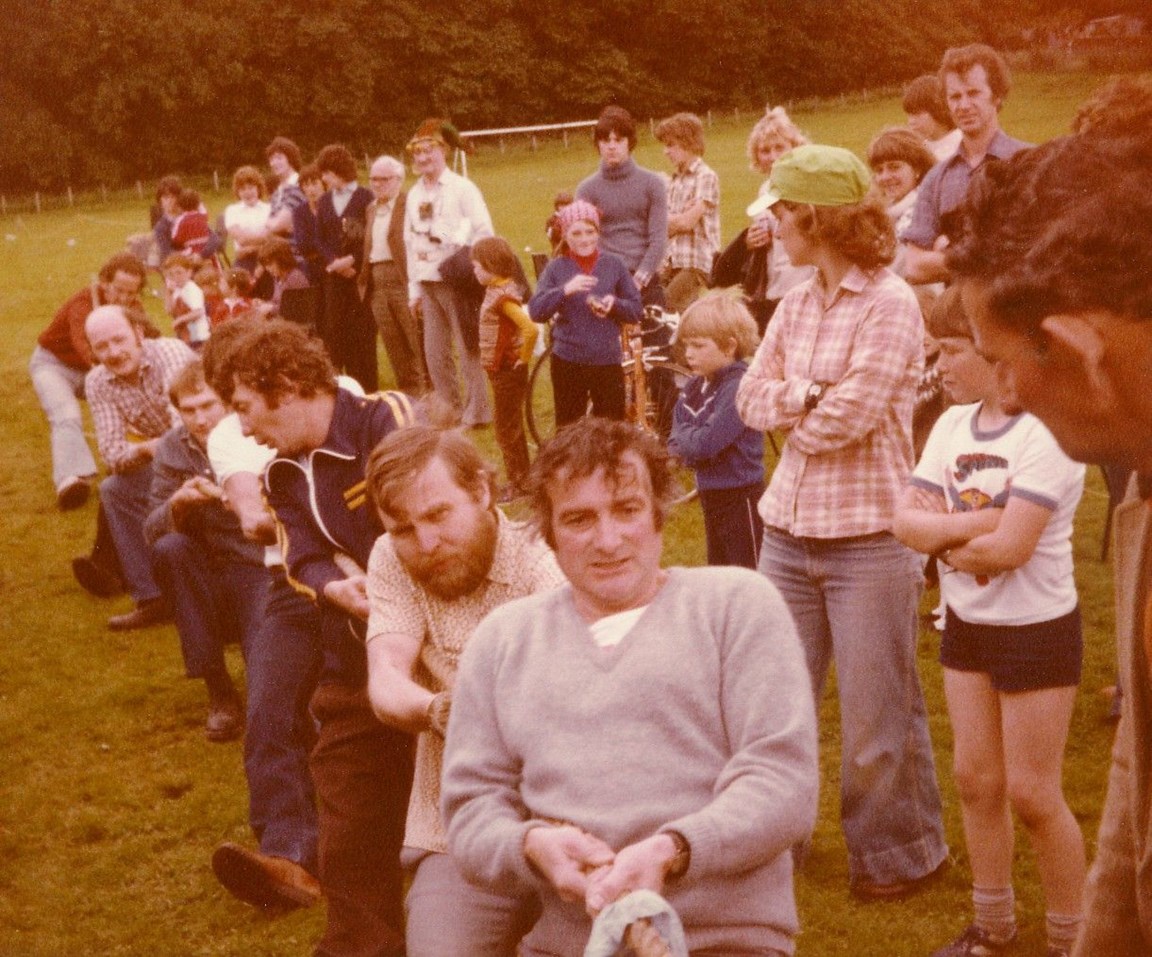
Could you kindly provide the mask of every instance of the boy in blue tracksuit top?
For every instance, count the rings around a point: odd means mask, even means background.
[[[756,567],[764,528],[756,506],[764,488],[764,435],[743,423],[735,407],[735,394],[747,367],[746,357],[754,353],[759,335],[751,314],[738,298],[726,290],[716,290],[696,300],[683,315],[677,339],[684,347],[686,362],[696,375],[686,386],[675,407],[669,448],[683,463],[695,470],[705,525],[708,564]]]

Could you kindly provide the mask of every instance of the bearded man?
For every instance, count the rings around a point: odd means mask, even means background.
[[[564,579],[548,546],[526,527],[510,522],[495,508],[494,473],[468,439],[458,432],[415,425],[387,436],[369,458],[366,475],[368,490],[386,534],[377,541],[368,563],[369,622],[367,636],[370,701],[379,720],[418,736],[416,767],[405,832],[403,860],[413,877],[407,900],[407,952],[410,957],[468,957],[511,954],[540,913],[535,895],[482,888],[468,884],[449,855],[439,804],[443,746],[459,658],[477,625],[491,610],[513,599],[558,586]]]

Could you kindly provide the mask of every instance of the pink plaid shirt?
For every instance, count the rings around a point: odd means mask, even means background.
[[[917,300],[908,284],[886,268],[869,273],[852,267],[827,305],[820,274],[784,295],[737,393],[736,404],[743,421],[754,429],[790,429],[779,462],[758,508],[765,524],[799,537],[844,538],[889,530],[897,501],[914,462],[910,419],[923,362],[923,324]],[[809,412],[804,400],[813,382],[829,384],[819,404]]]
[[[145,463],[131,452],[134,443],[158,437],[180,422],[179,415],[169,401],[168,392],[172,379],[196,355],[185,343],[173,338],[144,339],[139,379],[137,383],[130,383],[112,374],[102,365],[94,366],[86,376],[85,390],[93,418],[99,452],[107,468],[114,473],[129,471]]]

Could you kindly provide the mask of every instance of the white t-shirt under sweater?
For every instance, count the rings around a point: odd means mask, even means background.
[[[1035,416],[1026,413],[1013,417],[1002,428],[982,432],[976,423],[981,404],[954,406],[943,413],[933,428],[910,482],[915,486],[944,495],[951,512],[1003,506],[1015,495],[1053,512],[1029,561],[1018,569],[993,575],[975,575],[942,566],[941,587],[943,600],[961,620],[972,624],[1025,625],[1053,620],[1072,611],[1077,604],[1071,540],[1074,515],[1083,490],[1085,467],[1064,454],[1047,428]]]
[[[809,836],[816,812],[817,780],[815,717],[810,681],[791,617],[777,590],[764,577],[743,568],[675,568],[621,643],[607,649],[596,646],[567,586],[505,604],[482,621],[461,657],[445,751],[442,794],[450,851],[468,877],[482,885],[538,888],[544,914],[524,942],[525,953],[581,957],[592,925],[581,904],[565,903],[536,876],[523,857],[524,834],[542,820],[571,822],[619,849],[667,828],[682,832],[692,849],[688,872],[664,891],[684,923],[691,949],[739,950],[775,947],[789,954],[797,927],[790,847]]]

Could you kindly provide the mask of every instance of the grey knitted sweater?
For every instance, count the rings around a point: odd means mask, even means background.
[[[534,820],[571,821],[618,849],[665,829],[676,829],[691,843],[689,872],[663,891],[684,922],[691,948],[773,947],[790,953],[797,926],[789,848],[809,835],[815,819],[818,775],[814,708],[809,678],[791,618],[773,585],[754,572],[735,568],[672,569],[662,589],[618,647],[596,647],[567,586],[499,607],[478,627],[461,660],[445,754],[442,796],[451,852],[471,881],[505,889],[540,887],[545,913],[525,942],[527,952],[581,955],[591,926],[582,906],[564,903],[529,867],[522,854],[524,836]]]
[[[650,276],[656,275],[664,259],[667,240],[667,189],[661,178],[655,173],[637,165],[633,159],[629,158],[620,164],[611,168],[601,164],[601,168],[578,185],[576,196],[597,206],[601,213],[601,249],[619,256],[632,274],[639,270]]]

